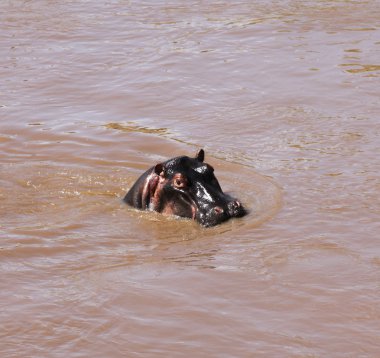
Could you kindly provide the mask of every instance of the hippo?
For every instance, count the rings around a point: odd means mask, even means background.
[[[229,219],[246,215],[247,211],[238,200],[223,192],[219,183],[214,174],[214,170],[212,166],[204,162],[205,154],[204,150],[200,149],[194,158],[183,156],[176,157],[155,165],[142,174],[124,197],[124,202],[138,209],[156,211],[163,214],[189,218],[195,220],[205,227],[215,226]]]

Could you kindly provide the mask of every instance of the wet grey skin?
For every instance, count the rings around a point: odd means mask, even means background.
[[[180,156],[158,164],[149,169],[139,177],[123,199],[126,203],[138,209],[156,211],[168,215],[174,215],[195,220],[205,227],[215,226],[231,218],[241,217],[247,214],[246,210],[238,200],[223,192],[219,183],[214,174],[214,167],[204,162],[205,154],[203,148],[197,152],[196,157]]]

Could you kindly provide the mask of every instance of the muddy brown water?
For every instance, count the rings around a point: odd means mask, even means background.
[[[0,357],[378,357],[380,353],[380,188],[379,171],[380,7],[378,1],[139,1],[29,1],[10,0],[0,2]],[[129,209],[120,200],[137,177],[151,165],[177,155],[192,155],[200,148],[205,148],[207,161],[213,165],[223,188],[241,199],[250,210],[249,216],[205,230],[193,222]]]

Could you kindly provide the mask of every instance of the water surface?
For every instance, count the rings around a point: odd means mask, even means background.
[[[29,1],[13,0],[0,3],[0,271],[0,354],[6,357],[377,357],[380,347],[379,157],[380,17],[379,1],[221,1]],[[177,155],[194,155],[199,148],[205,148],[207,161],[213,165],[223,189],[239,197],[250,210],[251,215],[205,230],[193,222],[129,209],[120,201],[137,177],[150,166]]]

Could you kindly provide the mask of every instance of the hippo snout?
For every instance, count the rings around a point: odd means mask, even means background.
[[[236,217],[241,217],[245,215],[246,211],[238,200],[232,200],[222,206],[215,206],[211,208],[207,211],[203,213],[199,213],[197,220],[204,226],[208,227],[217,225],[231,218]]]
[[[240,217],[245,215],[245,210],[241,204],[238,200],[231,200],[227,205],[228,213],[230,216],[231,217]]]

